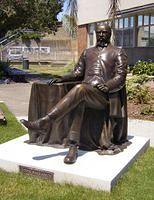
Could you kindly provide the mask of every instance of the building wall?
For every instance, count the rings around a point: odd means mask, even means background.
[[[131,1],[125,0],[121,0],[120,6],[120,10],[123,10],[137,7],[142,6],[149,4],[154,3],[154,1],[152,0],[129,0]]]
[[[115,34],[116,36],[115,45],[120,46],[126,50],[129,59],[128,64],[132,65],[139,60],[150,60],[154,61],[154,53],[153,55],[154,49],[154,24],[152,21],[151,16],[154,16],[154,0],[130,0],[132,1],[124,0],[120,0],[120,10],[121,12],[116,21],[118,22],[116,27]],[[78,0],[79,7],[78,16],[78,21],[79,27],[87,27],[87,38],[85,35],[86,32],[80,32],[80,37],[78,37],[78,51],[80,56],[83,49],[91,46],[95,45],[96,41],[95,34],[95,30],[96,22],[102,22],[108,20],[108,13],[107,13],[109,6],[109,0]],[[148,24],[144,23],[144,15],[145,17],[149,16],[149,20]],[[139,16],[142,16],[142,24],[139,23]],[[128,21],[128,26],[125,26],[125,19],[129,20]],[[131,18],[133,22],[131,26],[131,24]],[[121,28],[121,24],[123,24],[122,26]]]
[[[78,26],[78,56],[80,56],[83,51],[87,46],[87,26],[85,25],[80,25],[82,26]]]
[[[101,21],[99,20],[106,19],[107,17],[106,10],[103,9],[108,5],[108,0],[78,0],[78,23],[79,25],[91,23],[97,21]]]
[[[108,16],[109,0],[78,0],[78,25],[80,25],[92,23],[98,21],[106,20],[108,17]],[[121,0],[120,3],[120,10],[123,10],[128,9],[145,5],[149,4],[154,3],[154,0],[129,0],[131,1],[125,0]]]
[[[30,62],[49,62],[54,61],[66,63],[77,60],[78,56],[77,41],[76,39],[72,39],[65,30],[61,27],[59,27],[57,32],[55,33],[57,34],[47,34],[42,38],[38,41],[32,40],[28,40],[28,39],[23,41],[19,39],[19,40],[14,41],[5,48],[2,53],[3,60],[7,60],[8,59],[12,60],[16,58],[16,61],[19,56],[28,58]]]
[[[154,63],[154,47],[147,47],[149,48],[143,47],[135,47],[133,48],[124,48],[128,57],[128,64],[130,65],[134,65],[137,61],[141,60],[148,61],[153,61]]]

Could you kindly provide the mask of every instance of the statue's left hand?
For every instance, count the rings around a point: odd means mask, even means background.
[[[49,86],[50,84],[50,86],[54,84],[55,83],[61,83],[62,81],[62,79],[60,78],[55,78],[51,79],[48,83]]]
[[[108,87],[104,84],[100,83],[101,84],[97,84],[96,87],[97,89],[105,93],[109,92],[108,91]]]

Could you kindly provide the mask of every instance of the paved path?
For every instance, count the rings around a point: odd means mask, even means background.
[[[150,145],[154,147],[154,122],[150,121],[138,120],[133,119],[129,119],[128,124],[128,132],[130,135],[141,136],[145,137],[150,138]]]
[[[6,105],[7,105],[10,110],[10,111],[14,113],[16,117],[27,116],[28,114],[28,106],[30,95],[31,84],[29,83],[14,83],[12,84],[1,84],[0,87],[0,101],[4,101]]]
[[[2,83],[0,86],[0,101],[4,101],[5,103],[8,107],[15,115],[17,118],[21,118],[23,117],[27,118],[28,112],[28,107],[30,95],[31,83],[15,83],[13,84],[3,85]],[[129,134],[132,135],[141,136],[145,137],[150,138],[150,142],[151,146],[154,146],[154,122],[139,120],[135,120],[131,119],[130,121],[129,119],[128,130]]]

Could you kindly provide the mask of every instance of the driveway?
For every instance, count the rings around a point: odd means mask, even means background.
[[[28,107],[30,95],[31,85],[33,84],[29,83],[13,83],[9,84],[1,84],[0,87],[0,101],[4,101],[6,105],[7,105],[11,112],[13,112],[17,118],[18,117],[27,116],[28,114]]]

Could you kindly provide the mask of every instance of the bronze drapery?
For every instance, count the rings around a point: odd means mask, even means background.
[[[110,94],[109,95],[109,99],[110,105],[107,112],[105,112],[102,110],[97,110],[90,108],[86,108],[84,115],[81,131],[80,138],[80,148],[86,150],[94,150],[99,149],[102,143],[106,136],[105,137],[104,131],[113,131],[113,137],[111,142],[118,144],[124,143],[127,139],[127,108],[126,91],[124,86],[120,91]],[[32,85],[30,101],[29,106],[28,121],[34,121],[46,115],[51,108],[68,92],[71,88],[77,84],[76,82],[61,83],[50,86],[46,84],[40,83],[35,83]],[[67,146],[69,135],[69,131],[72,121],[74,112],[72,111],[62,119],[53,123],[52,130],[50,124],[46,132],[39,134],[39,132],[29,131],[30,138],[28,142],[36,144],[52,146],[63,147]]]

